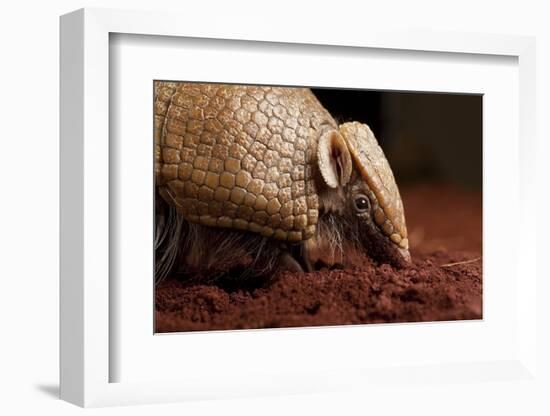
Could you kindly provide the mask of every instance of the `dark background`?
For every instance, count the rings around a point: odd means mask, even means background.
[[[482,184],[482,96],[469,94],[427,93],[330,89],[312,89],[316,96],[339,123],[350,121],[359,121],[369,125],[386,155],[399,185],[406,185],[421,182],[442,182],[473,190],[481,190]]]

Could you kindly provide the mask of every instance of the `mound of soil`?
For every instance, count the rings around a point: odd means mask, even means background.
[[[368,258],[361,258],[350,268],[330,270],[326,269],[311,273],[280,273],[268,281],[240,282],[228,279],[209,284],[199,284],[182,281],[174,277],[166,279],[156,288],[156,332],[172,332],[204,330],[288,327],[350,324],[477,319],[482,318],[482,226],[481,194],[439,185],[426,185],[401,189],[406,214],[413,265],[403,269],[395,269],[387,264],[376,264]]]

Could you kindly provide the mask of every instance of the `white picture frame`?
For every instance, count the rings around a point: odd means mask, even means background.
[[[535,212],[534,182],[535,104],[535,40],[529,37],[479,34],[383,31],[375,28],[351,28],[330,34],[323,27],[313,25],[306,31],[301,28],[280,31],[278,27],[267,24],[249,26],[221,18],[210,25],[172,13],[125,11],[101,9],[82,9],[61,18],[61,333],[61,398],[81,406],[98,406],[192,400],[199,398],[237,397],[274,394],[320,392],[347,389],[372,389],[398,380],[402,383],[467,382],[480,383],[485,380],[537,381],[536,340],[536,323],[535,216],[519,214]],[[223,373],[214,382],[212,368],[202,374],[196,369],[182,376],[180,371],[172,378],[129,381],[113,376],[113,370],[123,358],[120,349],[113,349],[113,339],[118,337],[118,326],[111,321],[118,308],[113,294],[117,289],[110,280],[114,261],[110,247],[110,228],[114,227],[110,204],[111,174],[117,170],[110,153],[110,96],[112,87],[110,76],[110,39],[115,34],[157,36],[156,43],[180,38],[223,39],[229,42],[268,42],[278,44],[282,51],[286,45],[330,45],[335,51],[339,48],[380,51],[419,51],[446,56],[467,55],[474,62],[478,56],[503,56],[517,59],[519,89],[516,139],[520,149],[515,181],[518,185],[518,203],[513,208],[520,219],[517,244],[511,249],[523,273],[515,297],[513,340],[516,344],[491,360],[486,357],[458,362],[447,361],[444,356],[438,364],[420,359],[405,366],[367,365],[358,369],[332,362],[332,367],[319,369],[325,376],[305,367],[294,373],[285,367],[276,372],[268,368],[257,378],[230,379]],[[267,333],[266,342],[271,342],[268,337],[301,337],[303,343],[317,336],[319,344],[324,342],[323,336],[334,336],[331,330],[311,332],[293,329]],[[235,333],[212,333],[206,342],[256,342],[248,330],[235,337]],[[350,340],[361,335],[364,327],[359,326],[348,336]],[[397,331],[418,332],[420,327],[408,326]],[[152,313],[149,305],[138,306],[143,313]],[[235,27],[246,27],[246,33],[235,33]],[[462,330],[458,326],[446,328],[451,333]]]

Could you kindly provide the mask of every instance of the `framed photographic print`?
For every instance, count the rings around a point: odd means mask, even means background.
[[[474,34],[380,32],[373,28],[328,35],[315,24],[306,35],[294,29],[281,33],[271,26],[251,27],[246,36],[232,32],[229,22],[206,27],[197,23],[181,27],[177,14],[85,9],[61,17],[61,397],[82,407],[273,394],[375,389],[389,383],[471,382],[532,379],[535,369],[535,321],[534,218],[523,213],[532,212],[534,116],[534,39]],[[519,227],[504,227],[515,217]]]

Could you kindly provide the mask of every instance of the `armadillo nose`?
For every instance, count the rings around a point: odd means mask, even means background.
[[[411,256],[409,251],[410,250],[399,247],[398,250],[400,257],[401,255],[402,260],[406,262],[407,263],[411,263]]]

